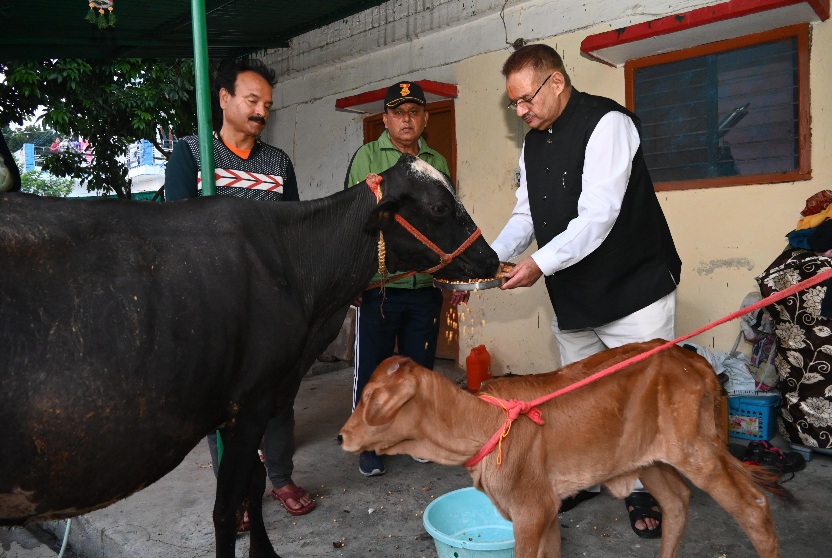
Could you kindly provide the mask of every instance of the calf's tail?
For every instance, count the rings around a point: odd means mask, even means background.
[[[797,500],[792,493],[779,482],[782,476],[781,472],[774,468],[746,463],[734,458],[731,464],[748,476],[757,487],[776,496],[782,501],[791,504],[796,504]]]

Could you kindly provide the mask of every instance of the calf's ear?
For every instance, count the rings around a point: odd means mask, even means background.
[[[385,231],[391,226],[400,207],[400,201],[395,196],[384,196],[378,203],[376,207],[371,213],[365,225],[365,231],[372,233],[379,230]]]
[[[387,424],[393,420],[398,412],[416,393],[416,383],[414,377],[407,377],[395,382],[389,382],[385,385],[380,386],[372,391],[371,396],[367,398],[363,417],[366,423],[371,426],[379,426]]]

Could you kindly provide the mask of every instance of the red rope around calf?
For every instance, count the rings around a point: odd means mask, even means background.
[[[477,453],[463,464],[467,467],[473,467],[498,446],[508,434],[512,422],[521,414],[526,414],[536,423],[543,424],[542,415],[537,406],[566,393],[570,392],[618,371],[632,364],[642,361],[659,352],[721,324],[766,306],[828,279],[832,278],[832,268],[811,278],[805,280],[739,310],[683,336],[606,368],[562,389],[528,402],[513,401],[507,402],[498,398],[484,394],[479,396],[490,403],[501,406],[506,413],[506,422]],[[502,463],[502,454],[498,458],[498,464]]]

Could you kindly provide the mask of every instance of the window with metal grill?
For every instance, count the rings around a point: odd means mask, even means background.
[[[625,69],[627,84],[627,106],[640,117],[642,146],[646,161],[657,190],[664,190],[792,181],[810,179],[809,148],[808,25],[797,25],[763,33],[627,62]]]

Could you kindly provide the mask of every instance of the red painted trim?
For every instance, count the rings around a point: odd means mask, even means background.
[[[448,83],[432,81],[433,80],[418,80],[417,82],[423,89],[425,93],[429,93],[449,99],[458,97],[458,89],[457,85]]]
[[[382,88],[350,96],[337,99],[335,106],[339,109],[344,109],[364,104],[383,101],[386,92],[386,88]],[[426,94],[431,94],[448,99],[456,98],[458,95],[458,87],[453,84],[428,80],[416,80]]]
[[[341,98],[337,98],[335,106],[339,109],[343,109],[367,103],[380,102],[384,99],[385,93],[385,89],[376,90],[365,92],[359,94]]]
[[[813,9],[818,15],[821,21],[826,21],[830,16],[830,0],[806,0],[807,2]]]
[[[819,16],[822,21],[826,21],[830,16],[830,4],[829,0],[808,0],[808,2]]]
[[[830,0],[730,0],[723,3],[657,19],[622,28],[588,36],[581,43],[581,52],[596,59],[592,54],[595,51],[709,24],[797,4],[806,3],[817,13],[822,22],[828,19],[830,14],[829,8]]]

